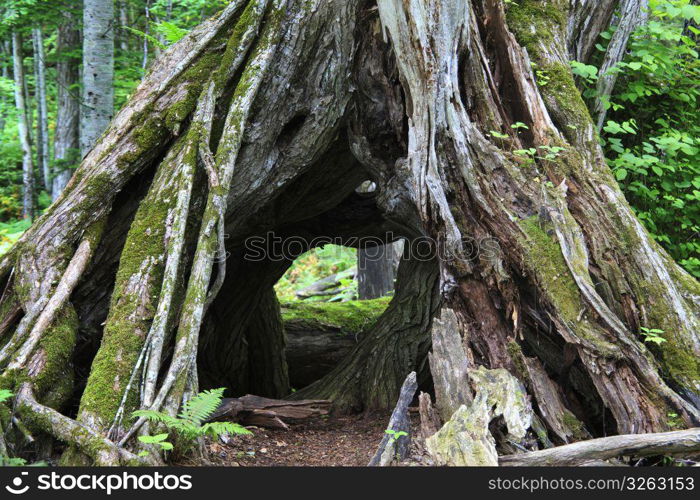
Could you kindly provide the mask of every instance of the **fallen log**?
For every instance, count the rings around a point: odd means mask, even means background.
[[[237,422],[245,426],[254,426],[289,430],[288,420],[294,423],[328,414],[332,403],[327,400],[306,400],[292,401],[271,399],[252,395],[247,395],[239,398],[224,398],[219,406],[209,419],[210,421],[223,420],[229,420]]]
[[[364,331],[373,325],[389,304],[389,297],[371,300],[342,302],[344,303],[307,302],[298,301],[280,304],[286,339],[285,353],[288,368],[291,387],[300,388],[307,386],[326,375],[352,350],[362,337]]]
[[[317,296],[329,296],[339,294],[342,290],[344,280],[353,280],[357,274],[357,270],[354,267],[347,270],[327,276],[304,288],[295,292],[295,295],[300,299],[306,299]]]
[[[499,466],[561,466],[582,465],[595,461],[606,460],[622,456],[630,456],[639,457],[657,455],[679,455],[700,452],[700,427],[686,430],[658,433],[620,435],[594,439],[528,453],[509,455],[499,457]]]
[[[411,438],[410,423],[411,425],[408,409],[417,389],[416,372],[411,372],[406,378],[401,388],[400,394],[395,408],[393,411],[389,421],[386,433],[381,441],[377,451],[367,466],[388,466],[395,460],[401,460],[407,456]]]

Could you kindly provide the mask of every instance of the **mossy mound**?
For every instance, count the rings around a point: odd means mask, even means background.
[[[298,301],[282,303],[281,308],[283,322],[287,324],[291,323],[298,324],[308,323],[318,327],[319,325],[354,333],[358,333],[371,326],[388,307],[391,297],[383,297],[377,299],[330,303],[326,302],[312,302]]]

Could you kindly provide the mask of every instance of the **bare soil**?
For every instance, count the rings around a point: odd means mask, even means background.
[[[390,414],[366,414],[368,415],[332,416],[316,419],[296,425],[290,425],[290,430],[267,429],[251,427],[252,435],[233,436],[225,443],[221,441],[209,444],[209,458],[214,465],[229,466],[366,466],[376,450],[383,437]]]

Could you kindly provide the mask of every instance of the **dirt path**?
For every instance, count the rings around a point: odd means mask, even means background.
[[[294,426],[288,431],[257,428],[250,428],[254,435],[234,436],[226,445],[220,442],[209,444],[210,460],[216,465],[229,466],[366,466],[382,438],[389,418],[388,414],[369,415],[329,417]]]

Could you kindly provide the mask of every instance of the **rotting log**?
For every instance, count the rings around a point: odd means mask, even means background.
[[[592,461],[602,461],[624,456],[629,457],[640,457],[658,455],[669,455],[686,456],[694,454],[700,451],[700,428],[693,428],[685,430],[659,433],[620,435],[588,440],[543,450],[526,453],[502,456],[498,460],[500,466],[566,466],[583,465]]]
[[[366,301],[355,301],[340,303],[311,303],[305,302],[283,303],[281,309],[286,339],[285,353],[291,387],[302,388],[327,375],[353,348],[373,325],[389,303],[387,298]]]
[[[306,420],[328,415],[331,407],[331,402],[326,400],[303,400],[297,401],[277,400],[251,395],[247,395],[239,398],[224,398],[215,412],[209,417],[209,421],[222,420],[229,420],[238,422],[245,426],[253,426],[289,429],[288,422],[297,423]]]

